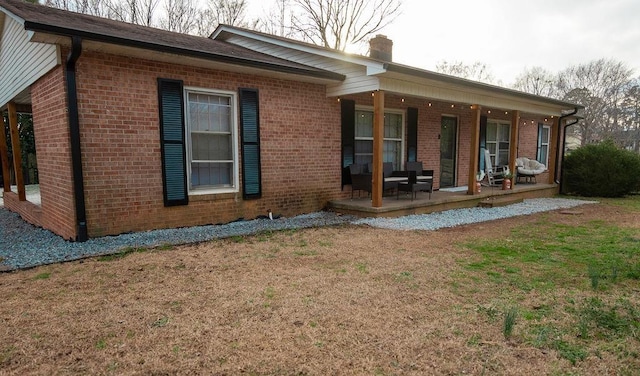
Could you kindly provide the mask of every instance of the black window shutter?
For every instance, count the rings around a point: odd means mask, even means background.
[[[355,152],[354,148],[355,140],[355,101],[349,100],[341,99],[341,133],[342,181],[342,186],[351,184],[350,172],[349,171],[349,166],[355,162]]]
[[[259,108],[258,89],[239,89],[240,105],[240,116],[242,147],[241,146],[242,158],[242,173],[243,199],[253,199],[261,197],[261,169],[260,146]]]
[[[186,161],[184,115],[183,86],[182,81],[158,78],[158,83],[160,128],[164,206],[187,205],[188,201],[186,169]]]
[[[418,132],[418,108],[407,108],[407,161],[417,161]]]
[[[541,162],[542,157],[541,153],[542,145],[542,139],[544,128],[544,124],[540,123],[538,123],[538,131],[537,150],[537,160],[542,163],[547,163],[545,162]]]
[[[479,169],[484,171],[485,167],[484,158],[484,154],[483,149],[486,149],[486,144],[487,122],[487,117],[482,114],[480,118],[479,141]]]

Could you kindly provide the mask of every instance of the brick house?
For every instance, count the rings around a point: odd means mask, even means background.
[[[434,187],[468,186],[468,194],[476,194],[473,179],[482,162],[480,148],[489,148],[494,164],[514,164],[516,155],[531,156],[547,162],[548,173],[540,179],[553,184],[558,173],[556,152],[562,145],[562,126],[581,106],[392,63],[391,41],[380,35],[371,41],[371,57],[359,56],[244,29],[222,25],[207,39],[78,14],[15,0],[0,0],[0,110],[7,111],[11,133],[17,132],[16,112],[27,112],[33,115],[41,200],[39,204],[29,202],[16,172],[17,192],[11,192],[8,179],[6,140],[0,138],[5,208],[19,213],[24,219],[71,240],[152,229],[221,223],[273,213],[291,215],[320,210],[331,201],[350,196],[344,168],[354,162],[374,162],[372,206],[382,206],[381,169],[383,159],[401,170],[406,160],[419,160],[435,171]]]

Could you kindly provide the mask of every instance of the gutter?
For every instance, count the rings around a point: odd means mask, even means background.
[[[559,125],[558,130],[558,134],[562,127],[562,142],[560,143],[559,133],[557,138],[560,145],[556,149],[556,154],[555,158],[556,162],[556,168],[554,180],[559,187],[559,193],[562,193],[563,179],[563,170],[562,166],[559,162],[564,160],[565,155],[566,133],[566,129],[570,126],[575,125],[578,121],[577,119],[570,123],[564,125],[564,128],[562,125],[562,121],[563,119],[574,115],[578,113],[579,108],[575,107],[571,113],[560,116],[558,122]],[[559,177],[558,170],[558,166],[560,166],[560,175]]]
[[[84,187],[81,152],[80,131],[76,78],[76,64],[82,52],[82,39],[78,36],[71,36],[72,43],[71,48],[65,65],[68,109],[68,114],[71,149],[72,167],[76,220],[76,231],[77,235],[75,241],[83,242],[88,240]]]

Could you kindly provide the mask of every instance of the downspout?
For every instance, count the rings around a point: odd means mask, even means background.
[[[75,206],[76,216],[76,225],[77,235],[75,240],[81,242],[88,240],[83,176],[82,167],[80,132],[77,91],[76,78],[76,63],[80,56],[82,51],[82,39],[78,36],[72,36],[72,41],[71,50],[67,58],[66,65],[66,75],[68,114],[70,137]]]
[[[558,133],[562,127],[563,127],[562,134],[563,135],[561,144],[556,148],[556,161],[555,182],[559,187],[559,193],[562,193],[563,179],[563,167],[560,163],[560,161],[564,161],[565,154],[566,136],[566,131],[568,127],[576,124],[578,120],[572,122],[564,125],[564,127],[562,125],[562,121],[563,119],[574,115],[578,113],[578,108],[576,106],[571,113],[560,116],[558,122]],[[557,166],[561,166],[559,175]],[[561,137],[558,137],[559,142]]]

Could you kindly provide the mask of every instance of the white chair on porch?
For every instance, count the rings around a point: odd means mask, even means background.
[[[496,186],[501,184],[504,179],[503,176],[503,167],[493,167],[492,164],[490,154],[488,149],[483,149],[484,153],[485,174],[487,181],[486,185],[491,186]]]

